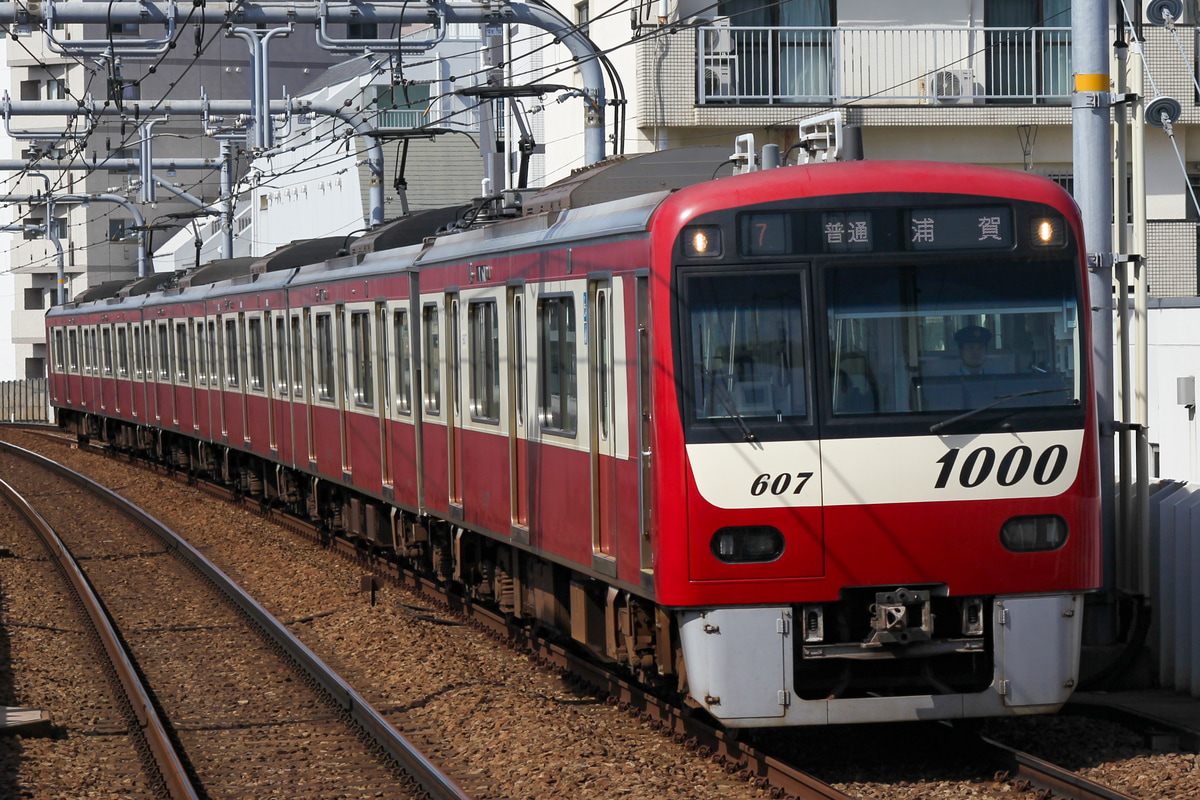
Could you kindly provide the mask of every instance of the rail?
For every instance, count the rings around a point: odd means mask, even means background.
[[[740,26],[723,17],[697,30],[697,82],[699,104],[743,103],[756,104],[838,104],[850,101],[939,105],[968,105],[988,102],[1030,104],[1069,103],[1072,87],[1070,27],[1011,28],[1003,27],[888,28]]]
[[[356,723],[381,748],[435,800],[470,800],[469,796],[400,734],[376,709],[258,603],[198,551],[157,520],[119,495],[66,467],[25,449],[0,441],[0,449],[31,461],[78,484],[99,497],[119,507],[159,538],[167,549],[184,560],[210,581],[250,618],[332,698]]]

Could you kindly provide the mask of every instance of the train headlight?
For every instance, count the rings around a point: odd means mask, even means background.
[[[716,258],[722,256],[722,240],[720,227],[713,225],[692,226],[684,229],[682,239],[684,256],[691,258]]]
[[[1058,247],[1065,244],[1065,228],[1064,219],[1057,217],[1045,217],[1041,218],[1034,218],[1031,223],[1031,241],[1034,246]]]
[[[782,532],[771,526],[739,526],[722,528],[713,535],[711,542],[711,548],[714,555],[720,560],[727,563],[749,563],[774,561],[783,553],[785,541]]]
[[[1011,518],[1001,527],[1000,538],[1003,546],[1010,551],[1019,553],[1030,552],[1040,552],[1056,550],[1064,545],[1068,536],[1068,527],[1064,518],[1054,515],[1017,517]]]

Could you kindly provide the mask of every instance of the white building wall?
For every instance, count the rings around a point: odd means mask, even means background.
[[[1200,381],[1200,305],[1194,300],[1164,300],[1157,303],[1148,316],[1149,366],[1148,421],[1150,442],[1158,446],[1159,458],[1159,477],[1200,482],[1200,466],[1197,462],[1200,445],[1195,409],[1191,411],[1177,402],[1177,378],[1193,376]]]

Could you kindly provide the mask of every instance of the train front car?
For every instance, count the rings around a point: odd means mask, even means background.
[[[1064,703],[1077,679],[1084,593],[1101,584],[1097,425],[1089,365],[1088,305],[1080,222],[1070,196],[1049,181],[1013,172],[951,165],[865,162],[767,171],[684,189],[667,201],[655,219],[655,316],[670,321],[671,336],[656,339],[654,500],[658,541],[657,601],[676,610],[690,696],[728,726],[778,726],[969,717],[1054,711]]]

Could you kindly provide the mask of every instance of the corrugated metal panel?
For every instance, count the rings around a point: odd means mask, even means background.
[[[6,422],[28,423],[35,422],[48,422],[50,418],[46,378],[0,382],[0,419]]]
[[[1160,686],[1200,697],[1200,484],[1167,483],[1151,495],[1151,594],[1157,622],[1154,628]]]

